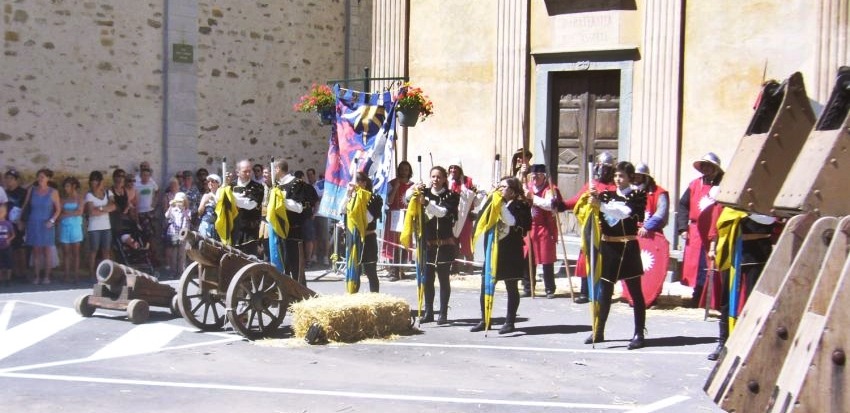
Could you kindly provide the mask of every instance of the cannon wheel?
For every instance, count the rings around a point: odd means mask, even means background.
[[[179,290],[179,298],[178,305],[180,314],[192,325],[204,331],[214,331],[219,330],[223,327],[225,320],[224,304],[220,293],[218,293],[218,288],[212,289],[208,286],[202,289],[200,283],[201,275],[206,271],[211,271],[206,267],[194,261],[186,268],[181,276],[178,286]]]
[[[92,295],[82,295],[75,300],[74,306],[77,313],[83,317],[91,317],[95,311],[95,307],[89,304],[89,299]]]
[[[289,301],[281,285],[282,277],[274,266],[264,263],[252,263],[239,270],[231,281],[226,295],[227,316],[233,328],[246,338],[253,339],[267,335],[281,324],[289,306]]]
[[[148,320],[149,316],[149,306],[146,301],[137,299],[133,299],[128,303],[127,310],[129,320],[134,324],[142,324]]]

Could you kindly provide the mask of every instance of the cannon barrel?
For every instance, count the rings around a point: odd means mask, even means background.
[[[148,274],[122,264],[109,260],[103,260],[98,266],[96,270],[96,276],[99,282],[106,285],[111,289],[120,289],[124,285],[134,285],[137,278],[145,278],[156,283],[158,280],[154,277]]]

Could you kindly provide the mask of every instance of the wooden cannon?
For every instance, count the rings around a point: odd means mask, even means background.
[[[159,283],[155,277],[127,266],[108,260],[104,260],[97,266],[96,275],[98,281],[93,288],[93,294],[80,296],[75,303],[76,312],[84,317],[91,317],[97,308],[126,311],[131,322],[135,324],[144,323],[149,317],[149,306],[168,307],[173,315],[178,315],[175,289],[168,285]]]
[[[223,329],[226,319],[237,332],[250,339],[266,336],[280,325],[291,302],[313,297],[316,293],[289,277],[282,274],[272,265],[244,252],[215,240],[201,237],[197,232],[187,231],[182,234],[187,246],[187,256],[193,261],[182,273],[178,286],[178,306],[180,314],[192,325],[204,331],[213,331]]]

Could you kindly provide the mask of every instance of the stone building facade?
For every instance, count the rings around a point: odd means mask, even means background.
[[[91,170],[108,171],[118,166],[134,172],[140,160],[150,160],[157,176],[165,177],[183,169],[207,168],[217,171],[224,156],[231,165],[244,157],[265,164],[272,156],[288,160],[292,168],[324,167],[329,132],[314,115],[294,112],[291,106],[314,83],[354,76],[370,63],[371,2],[351,0],[294,1],[176,0],[146,2],[107,0],[3,0],[0,28],[4,40],[0,71],[0,168],[16,167],[29,176],[45,165],[59,174],[86,177]]]

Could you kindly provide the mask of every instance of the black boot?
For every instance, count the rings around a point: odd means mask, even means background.
[[[728,337],[729,330],[728,327],[728,318],[722,317],[719,323],[719,338],[717,346],[712,353],[710,353],[706,358],[711,361],[715,361],[719,359],[722,352],[725,346],[725,343]]]
[[[443,309],[442,309],[436,323],[438,325],[444,325],[449,323],[447,319],[447,310]]]
[[[642,348],[645,346],[644,337],[643,333],[639,334],[635,334],[635,335],[630,341],[628,345],[628,350],[632,350]]]
[[[448,324],[447,316],[448,308],[448,304],[451,292],[450,288],[447,282],[444,286],[441,282],[440,291],[440,314],[437,323],[439,325],[443,325]]]
[[[424,313],[424,314],[420,320],[420,323],[434,322],[433,307],[428,305],[426,302],[426,307]]]
[[[591,344],[603,342],[605,341],[604,334],[604,326],[600,326],[600,327],[595,336],[592,334],[588,336],[584,342],[584,344]]]
[[[630,350],[642,348],[645,346],[644,337],[646,318],[646,312],[642,294],[639,289],[637,293],[632,295],[635,297],[634,303],[633,314],[635,326],[635,333],[627,348]],[[640,295],[639,300],[636,295]],[[639,288],[639,283],[637,287]]]
[[[512,314],[508,314],[502,327],[500,328],[499,333],[500,335],[505,334],[511,333],[515,331],[515,320],[516,316],[515,312]]]
[[[481,321],[470,329],[470,332],[479,332],[484,331],[485,327],[485,324],[483,320]]]

